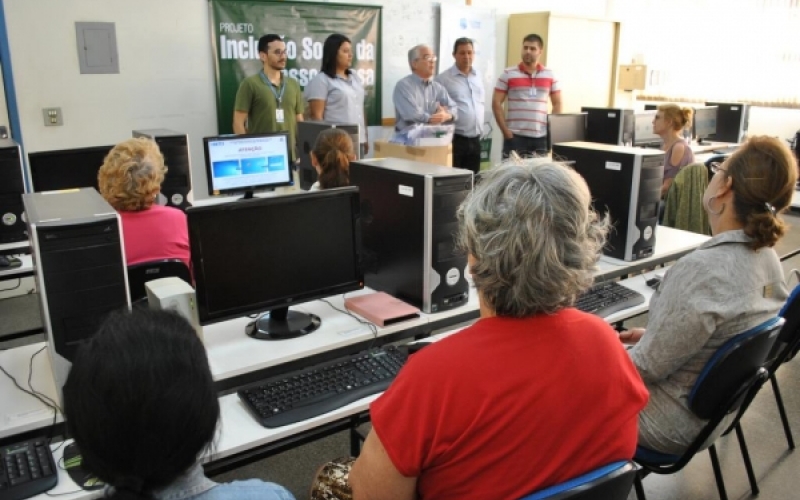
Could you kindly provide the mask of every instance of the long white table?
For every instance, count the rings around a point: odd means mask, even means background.
[[[322,320],[322,327],[316,332],[299,338],[279,341],[261,341],[245,336],[244,329],[250,318],[241,318],[204,327],[204,339],[213,376],[220,392],[221,418],[219,434],[214,452],[204,459],[214,467],[221,463],[223,467],[291,444],[299,435],[344,429],[348,421],[365,416],[369,405],[378,395],[371,396],[323,415],[277,429],[268,429],[261,426],[250,415],[233,390],[249,382],[359,350],[372,344],[405,340],[476,320],[478,316],[478,300],[473,288],[467,304],[456,309],[433,314],[420,314],[419,318],[373,330],[349,316],[339,312],[323,301],[316,301],[295,306],[300,311],[317,314]],[[661,226],[657,231],[656,247],[653,257],[640,261],[628,262],[602,257],[595,275],[598,281],[627,275],[675,260],[703,243],[709,237]],[[1,439],[48,428],[53,422],[53,412],[37,400],[20,392],[4,375],[0,378],[0,435]],[[47,345],[42,342],[0,352],[0,364],[25,387],[29,374],[28,365],[33,354]],[[645,298],[645,303],[606,317],[608,323],[616,323],[647,312],[652,291],[644,282],[654,274],[663,275],[664,268],[623,280],[623,284],[641,293]],[[52,398],[58,397],[46,349],[34,358],[31,382],[36,390]],[[51,493],[76,492],[63,498],[97,498],[101,494],[80,491],[64,472],[59,470],[59,485]],[[326,299],[337,308],[343,308],[343,296]],[[56,423],[64,422],[62,416],[56,415]],[[56,453],[57,460],[61,453],[60,449]]]
[[[376,327],[376,333],[350,316],[340,313],[323,301],[315,301],[295,306],[299,311],[315,313],[322,319],[322,327],[311,334],[293,339],[277,341],[262,341],[249,338],[243,331],[251,318],[241,318],[204,327],[204,340],[212,372],[218,391],[224,395],[248,383],[362,350],[373,343],[380,344],[411,339],[475,320],[478,316],[478,299],[472,289],[468,303],[458,308],[433,314],[420,313],[421,317],[384,327]],[[628,262],[602,257],[595,278],[599,281],[627,275],[674,260],[702,244],[709,237],[670,228],[658,228],[656,250],[653,256],[641,261]],[[0,438],[48,427],[52,422],[52,413],[36,400],[19,392],[6,377],[0,376],[0,425]],[[34,352],[44,347],[45,343],[41,342],[0,352],[0,365],[16,376],[21,383],[27,381],[29,359]],[[35,358],[32,382],[37,389],[52,398],[57,394],[52,377],[48,355],[45,350]],[[607,318],[612,323],[646,312],[648,306],[644,305]],[[625,281],[648,298],[647,288],[639,276]],[[326,299],[340,310],[344,308],[342,295]]]
[[[215,468],[218,464],[233,463],[242,460],[261,449],[273,446],[307,432],[344,422],[368,411],[370,405],[379,395],[373,395],[330,412],[304,421],[274,429],[264,428],[251,416],[236,394],[227,394],[219,398],[221,413],[220,424],[215,442],[214,450],[203,457],[205,463]],[[659,269],[621,281],[624,285],[641,293],[645,298],[645,303],[616,313],[604,319],[610,323],[615,323],[647,312],[653,291],[645,282],[655,275],[662,276],[666,269]],[[50,493],[69,500],[98,498],[102,495],[98,492],[78,491],[78,487],[63,470],[59,469],[59,483]],[[431,337],[434,341],[457,332],[460,328],[439,333]],[[63,454],[63,448],[55,444],[55,457],[58,462]],[[47,499],[47,495],[41,495],[33,498]],[[38,361],[34,369],[41,368]]]

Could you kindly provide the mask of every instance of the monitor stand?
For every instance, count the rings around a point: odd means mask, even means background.
[[[247,325],[245,330],[248,336],[261,340],[277,340],[293,338],[308,334],[319,328],[321,321],[319,317],[313,314],[294,311],[290,311],[288,307],[278,308],[266,313]]]

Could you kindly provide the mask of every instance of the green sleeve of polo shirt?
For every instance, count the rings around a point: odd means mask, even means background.
[[[248,112],[250,111],[251,104],[253,97],[253,90],[248,79],[244,79],[241,83],[237,92],[235,100],[234,109],[235,111]]]

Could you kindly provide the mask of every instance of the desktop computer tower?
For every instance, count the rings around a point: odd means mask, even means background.
[[[23,165],[20,145],[9,139],[0,139],[0,244],[22,242],[28,239],[23,213],[22,196],[25,192]]]
[[[473,183],[472,171],[395,158],[384,158],[351,162],[350,167],[351,184],[359,187],[361,203],[362,239],[365,256],[365,284],[373,289],[386,292],[429,313],[441,312],[468,303],[469,285],[464,275],[467,264],[467,256],[455,250],[455,238],[458,228],[456,214],[458,207],[471,191]]]
[[[706,102],[706,106],[717,106],[716,133],[710,136],[711,140],[719,142],[739,143],[742,142],[748,130],[749,124],[749,115],[750,107],[748,104],[736,103],[724,103]]]
[[[617,145],[631,145],[633,139],[635,123],[634,111],[632,109],[606,108],[582,107],[581,112],[587,113],[585,140],[589,142]]]
[[[324,130],[331,128],[340,128],[350,135],[353,143],[353,149],[356,159],[360,158],[360,127],[356,124],[335,123],[322,121],[305,121],[297,123],[297,144],[299,160],[298,171],[300,188],[307,191],[317,180],[317,173],[311,162],[311,158],[310,154],[314,147],[318,134]]]
[[[161,192],[164,198],[159,200],[159,204],[170,206],[184,210],[191,205],[188,200],[188,196],[192,189],[191,170],[188,135],[168,129],[133,130],[133,137],[145,137],[154,140],[158,145],[163,155],[168,170],[162,183]]]
[[[656,228],[658,221],[661,188],[663,180],[664,153],[660,150],[637,148],[582,142],[573,142],[554,145],[553,155],[575,163],[571,165],[586,181],[590,189],[594,209],[599,213],[608,213],[612,223],[604,253],[611,257],[631,261],[652,256],[655,246]]]
[[[92,188],[83,188],[70,191],[24,194],[23,200],[27,218],[43,321],[47,337],[52,368],[59,395],[65,381],[78,346],[93,335],[106,315],[113,310],[130,308],[130,304],[120,219],[116,211]]]

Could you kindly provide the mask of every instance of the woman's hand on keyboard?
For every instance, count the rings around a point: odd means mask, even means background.
[[[619,337],[622,342],[628,344],[634,344],[638,342],[641,338],[645,332],[645,328],[633,328],[619,332]]]

